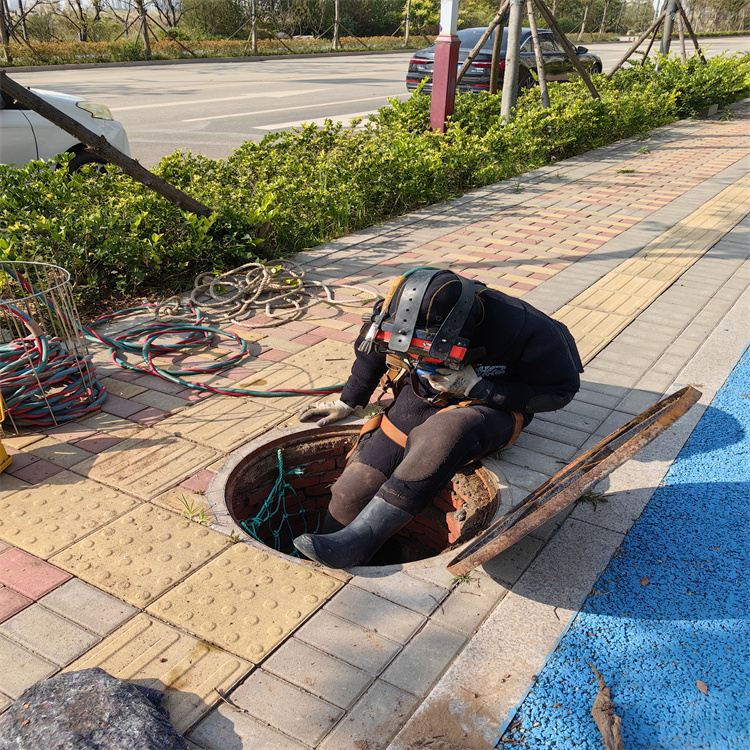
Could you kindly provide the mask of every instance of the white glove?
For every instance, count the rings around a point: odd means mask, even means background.
[[[427,380],[434,389],[443,392],[468,395],[474,386],[481,381],[481,378],[470,364],[458,370],[454,370],[444,367],[436,369],[433,373],[429,373],[426,377]]]
[[[333,401],[316,403],[303,408],[298,415],[298,419],[302,422],[321,417],[317,422],[320,427],[343,419],[352,413],[354,409],[339,399]]]

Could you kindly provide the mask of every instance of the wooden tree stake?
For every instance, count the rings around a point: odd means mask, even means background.
[[[594,86],[588,73],[579,60],[575,51],[559,27],[553,15],[544,2],[544,0],[534,0],[537,7],[557,39],[560,43],[590,92],[592,98],[596,99],[600,98],[598,92]]]

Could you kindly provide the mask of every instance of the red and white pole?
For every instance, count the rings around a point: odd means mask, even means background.
[[[447,118],[453,114],[455,101],[457,66],[460,42],[457,36],[458,0],[441,0],[440,31],[439,35],[435,41],[435,55],[434,59],[430,117],[430,125],[433,130],[445,132]]]

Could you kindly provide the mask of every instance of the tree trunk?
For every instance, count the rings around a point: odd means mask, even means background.
[[[8,22],[9,14],[6,9],[6,5],[5,0],[0,0],[0,46],[2,46],[4,60],[10,64],[13,60],[9,45],[8,28]]]
[[[334,50],[338,50],[340,45],[339,44],[340,10],[340,5],[339,0],[334,0],[334,8],[335,12],[333,40],[332,45]]]
[[[406,5],[405,31],[404,44],[405,47],[408,47],[409,43],[410,35],[411,7],[411,0],[407,0]]]
[[[539,40],[537,27],[535,19],[533,0],[527,0],[529,22],[529,26],[533,42],[538,76],[542,103],[543,108],[549,108],[550,104],[543,59],[543,55],[539,45]]]
[[[590,3],[584,6],[585,9],[580,31],[577,37],[577,42],[580,42],[585,31],[586,24],[588,15],[590,8]]]

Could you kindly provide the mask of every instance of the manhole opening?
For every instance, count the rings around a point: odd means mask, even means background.
[[[238,461],[227,477],[223,490],[227,510],[236,524],[256,517],[271,492],[278,477],[277,451],[281,447],[285,472],[295,468],[301,470],[298,475],[287,476],[287,480],[296,492],[298,500],[288,491],[285,500],[288,519],[283,508],[272,509],[266,520],[256,530],[261,542],[285,554],[294,554],[292,538],[306,531],[314,531],[323,518],[330,499],[330,487],[343,471],[348,453],[356,440],[358,427],[345,425],[336,429],[334,433],[314,428],[302,434],[298,431],[285,441],[279,435],[265,443],[254,440],[254,450]],[[488,526],[498,508],[498,489],[493,477],[476,463],[458,472],[427,509],[406,526],[382,548],[370,562],[371,566],[380,566],[426,559],[458,546],[471,539]]]

